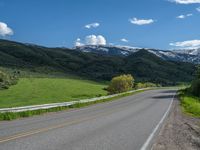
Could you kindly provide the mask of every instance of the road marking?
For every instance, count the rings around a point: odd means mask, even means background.
[[[20,138],[26,137],[32,135],[39,133],[40,133],[51,130],[64,127],[64,126],[69,125],[75,124],[80,122],[83,121],[88,120],[86,119],[82,120],[84,119],[80,120],[76,120],[66,123],[65,123],[58,125],[46,128],[44,128],[28,132],[21,133],[8,137],[0,139],[0,143],[1,143],[13,140]]]
[[[83,118],[81,118],[83,119],[79,118],[75,120],[70,121],[72,122],[65,122],[61,124],[53,126],[40,129],[32,130],[34,131],[28,131],[23,133],[19,133],[8,137],[2,138],[0,138],[0,143],[2,143],[14,140],[25,137],[33,135],[40,133],[46,132],[50,130],[61,128],[66,126],[80,123],[86,121],[93,120],[99,117],[107,116],[108,115],[125,109],[123,108],[117,108],[119,109],[112,110],[105,113],[102,113],[95,116]],[[149,144],[155,133],[158,129],[160,124],[163,122],[169,111],[173,102],[173,100],[176,94],[175,94],[172,100],[168,109],[161,120],[157,126],[152,133],[141,149],[142,150],[146,150],[146,149]],[[78,111],[80,111],[79,109]]]
[[[146,141],[143,145],[140,150],[147,150],[148,147],[153,138],[157,131],[160,127],[167,116],[171,108],[172,104],[174,100],[174,98],[176,94],[177,93],[175,93],[172,99],[168,108],[162,118],[156,126]]]
[[[91,120],[95,119],[99,117],[107,116],[107,115],[120,111],[125,109],[123,108],[117,108],[119,109],[112,110],[105,113],[102,113],[95,116],[83,118],[81,118],[83,119],[79,118],[75,120],[70,121],[72,122],[65,122],[61,124],[45,128],[39,129],[35,129],[37,130],[27,132],[21,133],[11,136],[3,138],[0,139],[0,143],[8,142],[9,141],[14,140],[25,137],[33,135],[40,133],[41,133],[51,130],[60,128],[70,125],[77,124],[82,122]]]

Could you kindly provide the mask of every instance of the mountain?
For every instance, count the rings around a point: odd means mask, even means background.
[[[186,62],[190,62],[196,64],[200,64],[200,49],[186,50],[167,50],[149,49],[146,48],[142,50],[144,50],[145,50],[165,60],[179,61]],[[90,45],[86,45],[84,46],[80,46],[73,49],[84,52],[92,52],[100,54],[112,55],[117,56],[127,56],[132,54],[142,49],[143,48],[139,48],[124,46],[100,46],[102,45],[96,46]]]
[[[146,81],[157,83],[164,85],[173,85],[182,82],[190,82],[193,78],[193,74],[195,69],[195,65],[190,63],[182,62],[177,62],[163,59],[152,53],[146,50],[140,49],[135,49],[133,50],[128,47],[122,49],[130,54],[128,55],[118,55],[120,48],[118,52],[115,52],[115,55],[105,55],[105,53],[93,53],[83,52],[79,50],[63,48],[50,48],[41,46],[26,44],[10,41],[0,40],[0,67],[10,68],[15,69],[22,70],[27,70],[33,72],[40,72],[50,74],[54,72],[60,72],[69,75],[74,75],[82,77],[89,79],[109,81],[113,77],[117,75],[124,74],[131,74],[135,77],[137,81],[145,82]],[[114,47],[112,51],[115,51]]]
[[[76,50],[84,52],[91,52],[101,54],[111,55],[118,56],[127,56],[138,51],[139,50],[141,49],[139,48],[137,48],[125,46],[111,46],[95,45],[85,45],[81,46],[78,46],[73,49]]]
[[[189,49],[181,50],[177,50],[174,52],[179,53],[191,55],[198,55],[199,57],[200,53],[200,48],[196,48],[198,49]]]
[[[188,62],[192,62],[198,64],[200,64],[200,48],[196,49],[192,49],[184,50],[177,50],[174,52],[181,54],[189,56],[188,57]]]

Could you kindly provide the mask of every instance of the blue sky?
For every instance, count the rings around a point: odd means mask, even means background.
[[[76,39],[78,44],[101,44],[103,39],[103,44],[110,44],[152,48],[167,49],[187,47],[200,47],[200,11],[196,8],[200,8],[200,0],[171,0],[171,2],[168,0],[0,0],[0,38],[28,43],[32,43],[52,47],[58,46],[73,47]]]

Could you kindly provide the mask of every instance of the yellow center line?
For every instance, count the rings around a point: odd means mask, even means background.
[[[49,127],[44,128],[31,131],[17,134],[7,137],[3,138],[0,138],[0,143],[8,142],[9,141],[14,140],[25,137],[33,135],[40,133],[41,133],[51,130],[61,128],[66,126],[71,125],[77,124],[85,121],[93,120],[97,118],[102,116],[102,117],[113,113],[121,110],[124,110],[124,108],[120,108],[122,109],[118,108],[120,109],[110,111],[108,112],[99,114],[95,116],[83,118],[81,120],[80,118],[75,120],[73,120],[69,122],[65,122],[61,124]]]

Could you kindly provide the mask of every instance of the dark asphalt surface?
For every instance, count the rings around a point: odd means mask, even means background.
[[[55,113],[51,113],[41,116],[23,119],[7,122],[0,122],[0,150],[139,150],[145,142],[165,113],[168,108],[173,97],[177,90],[162,89],[160,90],[152,90],[126,97],[117,100],[99,104],[79,109]]]

